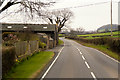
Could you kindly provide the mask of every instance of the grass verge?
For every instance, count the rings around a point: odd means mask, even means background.
[[[85,46],[94,48],[106,54],[115,59],[120,61],[119,55],[117,53],[113,52],[107,48],[110,48],[106,45],[96,45],[88,43],[84,43],[80,41],[74,40],[75,41]]]
[[[58,45],[61,45],[65,43],[63,41],[59,39],[58,41]]]
[[[4,77],[7,78],[35,78],[45,66],[53,57],[54,55],[54,53],[49,51],[43,51],[39,52],[34,55],[30,58],[29,59],[22,62],[17,65],[15,66],[17,67],[15,67],[9,72],[7,76]]]

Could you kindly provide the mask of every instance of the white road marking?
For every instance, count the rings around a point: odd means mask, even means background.
[[[120,62],[113,58],[109,56],[102,52],[99,52],[109,58],[118,63],[120,63]],[[119,57],[119,56],[118,55],[118,57]]]
[[[85,62],[86,65],[89,69],[90,67],[86,61]]]
[[[82,52],[79,53],[82,55]]]
[[[94,48],[89,47],[85,46],[84,47],[93,49],[99,52],[109,58],[118,63],[120,63],[119,61],[113,58],[102,52]],[[80,44],[76,42],[74,43],[76,44],[79,45],[77,44],[81,45],[82,44]],[[83,46],[84,45],[82,45],[82,46]],[[118,55],[118,57],[119,57],[119,56]]]
[[[76,47],[78,51],[80,51],[79,48]]]
[[[77,49],[80,53],[82,56],[83,60],[84,60],[87,67],[90,69],[90,67],[86,61],[85,62],[85,58],[82,54],[82,52],[78,49],[80,48],[78,48],[72,44],[73,46],[77,48]],[[98,80],[97,79],[93,72],[91,72],[91,74],[94,79],[94,80]],[[108,55],[107,57],[109,57]],[[105,55],[105,54],[104,53],[104,55]],[[110,56],[110,58],[111,58],[111,57]]]
[[[58,58],[61,53],[61,51],[62,51],[64,47],[62,47],[62,48],[55,59],[46,71],[40,80],[43,80],[47,74],[54,64]]]
[[[77,48],[77,49],[80,53],[82,56],[83,60],[84,60],[87,67],[90,68],[90,67],[86,61],[85,62],[85,57],[83,56],[81,51],[78,49],[80,48],[78,48],[72,44],[73,46]],[[91,74],[94,79],[94,80],[98,80],[97,79],[93,72],[91,72]],[[109,57],[108,55],[107,57]],[[104,53],[104,55],[105,55],[105,54]],[[111,58],[111,57],[110,56],[110,58]]]
[[[105,56],[109,58],[118,63],[120,63],[119,61],[113,58],[102,52],[96,49],[89,47],[84,46],[84,47],[92,49],[97,51],[98,52],[99,52]]]
[[[96,77],[92,71],[91,74],[94,79],[95,80],[97,80]]]
[[[76,47],[80,54],[82,55],[82,53],[79,48]]]
[[[83,60],[85,60],[85,57],[82,55]]]

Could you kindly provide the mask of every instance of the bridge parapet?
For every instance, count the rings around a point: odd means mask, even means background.
[[[14,23],[16,24],[12,23],[2,23],[2,25],[0,25],[1,28],[2,26],[1,30],[2,28],[2,31],[21,31],[29,29],[32,31],[36,32],[40,32],[45,31],[43,32],[47,31],[50,32],[48,31],[53,31],[53,33],[56,29],[55,28],[55,24],[20,24]]]

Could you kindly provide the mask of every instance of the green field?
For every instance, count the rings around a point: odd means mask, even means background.
[[[17,65],[15,66],[17,67],[13,67],[13,69],[9,72],[7,76],[4,77],[7,78],[32,78],[36,77],[45,66],[52,58],[54,55],[54,53],[49,51],[45,52],[46,51],[42,51],[40,52],[39,52],[34,55],[29,59],[22,62]]]
[[[111,32],[106,32],[108,33],[101,33],[91,34],[79,35],[76,36],[80,37],[84,37],[84,39],[90,39],[101,38],[101,36],[107,36],[111,35]],[[117,32],[113,32],[113,37],[120,37],[120,35],[118,35],[120,32],[120,31],[115,31]],[[94,36],[99,36],[97,37],[92,37]]]
[[[62,34],[59,34],[59,37],[64,37],[66,35]]]
[[[88,36],[96,36],[107,35],[111,35],[111,32],[106,32],[108,33],[103,33],[91,34],[79,35],[78,34],[79,37]],[[120,33],[120,30],[119,32],[117,31],[118,32],[113,32],[113,35],[118,35],[116,34]]]

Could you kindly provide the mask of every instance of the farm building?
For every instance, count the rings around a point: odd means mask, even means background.
[[[97,32],[110,32],[111,30],[111,25],[109,24],[107,25],[105,25],[97,29]],[[120,25],[118,26],[117,24],[113,24],[112,27],[112,31],[120,31]]]

